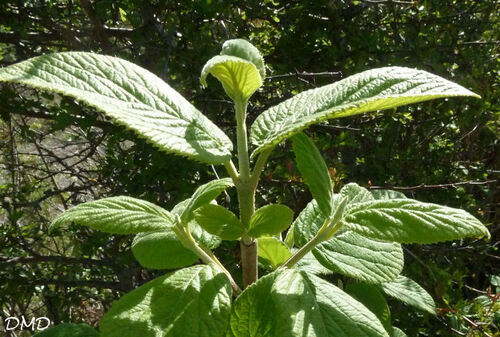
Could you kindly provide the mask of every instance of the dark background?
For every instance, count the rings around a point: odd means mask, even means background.
[[[499,180],[500,166],[498,78],[500,42],[498,2],[493,0],[419,1],[374,0],[348,1],[225,1],[221,0],[179,1],[106,0],[54,1],[3,1],[0,5],[0,64],[4,66],[38,55],[67,50],[91,51],[122,57],[149,69],[169,83],[234,138],[233,109],[218,82],[210,77],[208,90],[200,88],[199,75],[204,63],[219,51],[224,40],[232,38],[247,38],[263,52],[269,73],[264,88],[255,94],[249,108],[249,124],[265,109],[303,90],[320,86],[370,68],[395,65],[419,68],[450,79],[480,94],[483,99],[459,98],[433,101],[388,111],[336,120],[307,129],[323,152],[337,189],[351,181],[369,188],[394,188],[413,198],[466,209],[488,225],[493,237],[490,242],[470,240],[443,244],[405,247],[405,274],[420,283],[437,301],[439,316],[433,317],[391,301],[394,324],[413,336],[492,336],[498,332],[500,304],[487,298],[500,284],[499,259]],[[75,204],[105,196],[125,194],[153,201],[168,209],[191,194],[199,184],[215,178],[215,171],[224,176],[223,168],[203,165],[172,155],[162,154],[127,130],[112,125],[98,113],[72,100],[2,83],[0,93],[0,316],[48,317],[54,322],[86,322],[95,326],[114,298],[165,271],[148,271],[137,265],[130,252],[130,236],[112,236],[76,226],[49,237],[46,227],[57,214]],[[257,203],[282,202],[298,213],[311,198],[297,173],[289,143],[276,147],[264,172]],[[225,262],[237,266],[239,256],[235,244],[226,244],[215,253]],[[236,208],[236,197],[230,194],[226,205]]]

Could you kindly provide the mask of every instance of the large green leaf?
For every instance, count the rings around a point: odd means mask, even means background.
[[[116,301],[100,322],[100,329],[102,337],[179,337],[219,337],[223,336],[228,327],[232,295],[230,283],[226,275],[211,266],[203,265],[197,265],[162,276],[128,293]]]
[[[436,313],[436,307],[433,298],[418,284],[414,281],[406,277],[399,275],[397,278],[390,282],[384,283],[381,284],[382,289],[386,294],[407,304],[435,315]]]
[[[0,81],[5,81],[23,84],[36,88],[60,93],[74,98],[100,110],[117,122],[130,128],[162,150],[179,154],[207,163],[224,163],[231,157],[232,143],[224,133],[183,97],[158,77],[146,70],[130,62],[114,57],[82,52],[67,52],[36,57],[0,70]]]
[[[405,199],[407,198],[405,194],[401,192],[390,190],[386,190],[383,189],[379,190],[372,190],[371,193],[374,199],[378,200],[399,199]]]
[[[174,220],[171,214],[159,206],[143,200],[125,196],[119,196],[117,197],[111,197],[80,204],[66,211],[56,218],[50,226],[51,230],[65,223],[74,222],[80,225],[84,225],[105,232],[119,234],[134,234],[142,232],[160,231],[169,228],[174,224]]]
[[[365,236],[381,240],[394,241],[402,243],[432,243],[463,238],[468,236],[475,237],[489,236],[488,230],[480,221],[470,214],[462,210],[430,203],[425,203],[410,199],[391,199],[389,200],[379,200],[353,204],[349,205],[345,211],[343,220],[346,227]]]
[[[335,236],[329,240],[321,243],[312,250],[313,254],[320,263],[325,267],[331,270],[357,279],[365,282],[374,283],[386,282],[395,278],[402,270],[404,263],[404,256],[400,244],[389,242],[384,242],[371,239],[351,231],[343,229]],[[308,241],[312,239],[324,222],[326,218],[320,211],[316,203],[313,199],[299,215],[294,223],[294,234],[295,242],[299,247],[305,245]],[[336,194],[335,200],[340,199],[340,195]]]
[[[341,290],[326,281],[302,271],[287,269],[275,272],[265,276],[245,290],[234,302],[230,320],[230,330],[227,336],[240,337],[348,337],[388,336],[378,318],[360,303]]]
[[[285,262],[291,257],[291,253],[285,244],[281,241],[273,237],[262,237],[258,239],[258,255],[259,261],[263,264],[269,269],[275,269]]]
[[[99,333],[95,329],[90,326],[86,324],[79,324],[63,323],[52,327],[35,334],[33,337],[99,337]]]
[[[320,209],[326,217],[330,217],[332,214],[332,209],[333,187],[326,163],[324,161],[322,156],[317,148],[311,140],[304,133],[297,133],[292,139],[293,150],[296,157],[297,166],[310,190],[313,197],[317,202]]]
[[[182,221],[187,222],[191,220],[193,216],[193,211],[199,207],[210,202],[226,189],[234,185],[230,178],[224,178],[211,181],[205,184],[198,187],[189,200],[186,204],[179,205],[179,207],[183,207],[181,211],[177,212],[180,214]]]
[[[248,233],[251,237],[272,236],[280,233],[291,225],[293,218],[293,211],[285,205],[271,204],[259,208],[252,216],[249,224]]]
[[[243,235],[245,230],[244,227],[236,215],[222,206],[210,204],[207,204],[197,209],[194,213],[195,219],[198,224],[209,233],[216,235],[225,240],[238,240]]]
[[[392,328],[390,310],[386,300],[379,288],[375,285],[363,283],[350,283],[345,287],[345,291],[366,306],[370,311],[376,315],[383,325],[387,332],[391,332]]]
[[[139,233],[134,239],[132,243],[132,252],[137,261],[144,267],[152,269],[175,269],[191,265],[199,259],[192,251],[184,247],[173,231],[168,230],[161,232],[157,232]]]
[[[456,84],[437,76],[424,71],[400,67],[387,67],[366,71],[349,77],[335,83],[301,93],[265,111],[258,116],[251,128],[250,140],[257,147],[252,155],[275,145],[282,140],[289,137],[310,125],[326,119],[345,117],[367,112],[388,109],[404,105],[443,97],[460,96],[467,96],[480,97],[470,91]]]
[[[318,261],[312,253],[313,252],[309,252],[296,263],[294,267],[298,270],[302,270],[315,275],[329,275],[333,273],[330,269],[328,269],[318,262]]]

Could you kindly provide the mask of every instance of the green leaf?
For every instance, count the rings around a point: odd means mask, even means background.
[[[246,60],[251,62],[255,65],[258,70],[263,81],[266,77],[265,70],[264,60],[259,50],[249,42],[243,39],[232,39],[224,42],[221,53],[222,55],[226,55],[238,57]]]
[[[432,314],[436,316],[436,307],[433,298],[418,284],[414,281],[406,277],[400,275],[391,282],[383,283],[381,285],[382,290],[388,295],[409,305]]]
[[[173,231],[164,231],[162,232],[157,232],[141,233],[136,236],[132,243],[132,251],[135,258],[143,267],[153,269],[174,269],[184,267],[191,265],[198,260],[198,257],[190,250],[183,246]]]
[[[267,148],[271,148],[282,140],[291,136],[312,124],[318,123],[323,120],[350,116],[367,112],[389,109],[404,105],[443,97],[462,96],[480,97],[470,91],[456,84],[437,76],[424,71],[401,67],[388,67],[365,71],[332,84],[303,92],[265,111],[258,116],[251,128],[250,142],[257,147],[252,155],[253,156]]]
[[[197,242],[202,243],[203,246],[210,249],[214,249],[218,247],[222,241],[218,236],[210,234],[206,231],[193,219],[187,221],[190,232]],[[185,209],[186,209],[187,205],[191,203],[192,198],[189,198],[182,201],[175,206],[171,211],[171,213],[176,215],[181,216]],[[215,199],[209,202],[211,203],[215,203]]]
[[[462,210],[429,203],[425,203],[410,199],[393,199],[389,200],[379,200],[349,205],[345,212],[343,221],[348,228],[366,236],[381,240],[394,241],[402,243],[432,243],[463,238],[468,236],[475,237],[490,236],[488,230],[480,221],[470,214]]]
[[[372,190],[371,193],[374,199],[377,200],[401,199],[405,199],[407,198],[405,194],[397,191],[389,190]]]
[[[293,218],[293,211],[285,205],[271,204],[260,208],[255,212],[251,218],[248,230],[248,234],[252,237],[272,236],[280,233],[291,225]]]
[[[83,52],[66,52],[37,57],[0,69],[0,81],[4,81],[22,84],[39,89],[55,92],[74,98],[100,110],[117,122],[133,130],[162,150],[179,154],[202,162],[215,164],[227,162],[231,158],[232,143],[222,131],[176,91],[155,75],[134,64],[119,58]]]
[[[333,273],[331,270],[326,268],[320,263],[318,261],[311,252],[309,252],[295,264],[295,268],[298,270],[302,270],[311,274],[318,275],[329,275]]]
[[[378,287],[374,285],[362,283],[351,283],[346,286],[345,291],[363,304],[367,308],[373,313],[374,313],[383,325],[385,329],[389,332],[392,330],[391,317],[390,310],[385,298]]]
[[[404,256],[401,246],[397,243],[377,241],[363,236],[349,230],[341,229],[339,233],[329,240],[321,243],[312,250],[313,254],[320,263],[325,267],[331,270],[357,279],[369,283],[377,283],[389,281],[395,278],[402,270],[404,263]],[[300,247],[304,245],[313,238],[326,219],[319,209],[316,202],[313,199],[299,215],[294,223],[294,227],[295,243]],[[341,194],[335,194],[335,201],[341,198]]]
[[[290,252],[286,245],[281,241],[273,237],[262,237],[258,239],[258,253],[259,261],[270,269],[275,269],[288,260],[291,256]]]
[[[344,186],[343,186],[340,192],[340,194],[348,199],[348,204],[358,203],[363,202],[374,200],[374,198],[371,193],[367,189],[362,187],[355,183],[350,183]]]
[[[185,206],[182,205],[183,208],[181,212],[179,212],[181,215],[181,220],[186,223],[190,221],[193,217],[193,212],[199,207],[210,202],[226,189],[233,186],[233,181],[229,178],[224,178],[211,181],[197,188],[197,189],[192,196]]]
[[[200,80],[203,86],[207,86],[206,79],[209,73],[218,79],[221,83],[226,93],[233,101],[240,100],[247,100],[258,88],[262,86],[263,81],[256,66],[251,62],[239,57],[224,55],[218,55],[210,59],[205,65],[201,73]]]
[[[238,240],[243,235],[245,230],[243,226],[236,215],[222,206],[210,204],[207,204],[197,209],[194,213],[195,219],[198,224],[209,233],[216,235],[225,240]]]
[[[116,301],[100,322],[101,335],[107,337],[172,337],[176,336],[191,337],[218,337],[223,336],[228,327],[228,321],[230,313],[232,291],[228,278],[221,272],[211,266],[203,265],[197,265],[162,276],[128,293]]]
[[[35,334],[33,337],[99,337],[99,333],[95,329],[90,326],[86,324],[79,324],[63,323],[52,327]]]
[[[407,337],[407,336],[403,331],[398,328],[393,326],[392,329],[390,336],[391,337]]]
[[[374,314],[357,301],[341,290],[326,281],[302,271],[288,269],[274,272],[263,277],[244,291],[234,302],[230,320],[230,330],[227,336],[238,337],[317,337],[349,337],[388,336],[383,327]]]
[[[55,219],[50,226],[50,230],[69,222],[74,222],[80,225],[84,225],[107,233],[124,234],[136,234],[142,232],[160,231],[171,227],[175,222],[171,214],[159,206],[143,200],[125,196],[118,196],[98,200],[80,204],[64,212]]]
[[[333,186],[329,174],[327,166],[322,157],[319,151],[311,140],[304,133],[300,133],[292,137],[293,150],[296,156],[297,166],[310,190],[313,197],[317,202],[320,209],[326,217],[330,217],[332,213]]]

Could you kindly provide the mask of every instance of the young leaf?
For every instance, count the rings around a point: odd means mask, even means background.
[[[374,285],[362,283],[352,283],[345,286],[345,291],[350,295],[359,301],[367,308],[373,313],[374,313],[383,325],[387,332],[391,332],[392,328],[391,320],[391,316],[389,307],[385,298],[378,287]]]
[[[215,164],[227,162],[231,156],[232,144],[228,137],[214,124],[178,93],[154,74],[134,64],[119,58],[83,52],[66,52],[41,56],[0,69],[0,81],[12,82],[26,85],[39,89],[55,92],[72,97],[100,110],[117,122],[133,130],[162,150],[186,156],[202,162]]]
[[[228,40],[223,43],[221,54],[226,55],[238,57],[246,60],[251,62],[255,65],[258,70],[263,81],[266,77],[265,70],[264,60],[259,50],[249,42],[243,39],[231,39],[233,40]]]
[[[303,133],[297,133],[292,139],[293,150],[296,156],[297,166],[310,190],[313,197],[317,202],[320,209],[326,217],[330,217],[332,214],[332,208],[333,188],[327,166],[324,161],[322,156],[312,141]]]
[[[224,178],[211,181],[197,188],[197,189],[192,196],[185,206],[182,205],[183,209],[179,212],[181,217],[181,220],[186,223],[190,221],[193,217],[193,211],[199,207],[203,205],[208,203],[214,199],[222,192],[226,189],[233,186],[233,181],[229,178]]]
[[[207,86],[206,79],[209,73],[218,79],[222,84],[227,95],[233,100],[247,100],[258,88],[262,86],[265,75],[265,71],[263,59],[258,49],[247,41],[242,39],[232,39],[223,43],[221,55],[215,56],[206,63],[201,72],[200,81],[203,86]]]
[[[100,322],[101,335],[108,337],[172,337],[176,336],[191,337],[218,337],[223,336],[228,327],[228,320],[230,313],[232,291],[230,283],[226,275],[211,266],[203,265],[197,265],[162,276],[128,293],[116,301]]]
[[[50,231],[65,223],[74,222],[80,225],[84,225],[104,232],[118,234],[136,234],[142,232],[161,231],[167,229],[172,226],[175,222],[171,214],[159,206],[143,200],[124,196],[111,197],[80,204],[64,212],[55,219],[50,226]]]
[[[78,324],[62,323],[42,331],[32,336],[35,337],[99,337],[99,333],[95,329],[90,326],[86,324]]]
[[[223,55],[217,55],[210,59],[205,65],[201,73],[200,80],[203,86],[207,86],[206,79],[207,75],[210,73],[220,81],[226,93],[233,101],[241,99],[242,100],[247,100],[263,83],[258,70],[253,63],[238,57]]]
[[[382,290],[388,295],[409,305],[434,315],[436,315],[436,307],[433,298],[418,284],[414,281],[406,277],[400,275],[391,282],[383,283],[381,285]]]
[[[265,111],[258,116],[251,128],[250,140],[257,147],[252,156],[275,145],[285,138],[289,137],[310,125],[327,119],[345,117],[367,112],[390,109],[400,106],[443,97],[462,96],[480,97],[470,91],[454,83],[424,71],[400,67],[388,67],[365,71],[332,84],[303,92]]]
[[[258,209],[251,218],[247,234],[253,237],[272,236],[280,233],[291,225],[293,218],[293,211],[285,205],[271,204]]]
[[[313,249],[313,255],[323,266],[331,270],[357,279],[369,283],[377,283],[391,281],[401,272],[404,264],[404,255],[400,244],[389,242],[378,241],[363,236],[349,230],[341,230],[338,234],[329,240],[321,243]],[[300,247],[312,239],[324,222],[326,218],[320,211],[315,201],[313,199],[299,215],[294,223],[295,243]],[[335,200],[340,198],[340,194],[336,194]]]
[[[288,269],[276,271],[265,276],[245,290],[234,302],[230,320],[230,330],[227,335],[233,337],[267,337],[271,336],[290,337],[310,337],[317,336],[326,337],[353,336],[362,337],[389,336],[375,315],[357,301],[341,290],[326,281],[302,271]]]
[[[260,262],[274,270],[282,264],[292,256],[289,250],[283,242],[273,237],[262,237],[258,239],[258,256]]]
[[[168,230],[161,232],[157,232],[141,233],[136,236],[132,243],[132,252],[137,261],[145,268],[156,269],[173,269],[185,267],[191,265],[198,260],[197,255],[183,246],[173,231]]]
[[[195,220],[199,225],[209,233],[216,235],[225,240],[238,240],[244,233],[245,229],[235,214],[223,207],[218,205],[207,204],[197,209],[194,213]]]
[[[476,218],[463,210],[429,203],[425,203],[410,199],[392,199],[390,200],[379,200],[349,205],[346,210],[343,221],[346,227],[363,235],[381,240],[392,241],[403,243],[432,243],[463,238],[468,236],[475,237],[490,236],[486,227]]]

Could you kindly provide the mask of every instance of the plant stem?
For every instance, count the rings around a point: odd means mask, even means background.
[[[332,224],[331,219],[326,219],[324,223],[315,236],[297,251],[283,264],[278,268],[292,268],[295,264],[320,243],[329,239],[339,230],[342,224],[341,222],[337,220]]]
[[[187,248],[194,252],[204,263],[209,264],[214,264],[218,266],[221,270],[228,278],[230,282],[232,288],[235,295],[239,295],[242,291],[236,283],[232,277],[230,273],[210,250],[205,249],[200,246],[192,236],[188,226],[179,224],[173,227],[174,231],[183,245]]]
[[[247,100],[235,99],[235,106],[237,129],[237,143],[239,171],[239,185],[237,187],[240,215],[240,219],[243,225],[248,228],[252,216],[255,210],[255,194],[256,186],[250,180],[250,171],[246,122],[246,118]],[[256,239],[244,235],[240,242],[241,255],[242,263],[244,288],[253,283],[258,279],[258,274],[257,253],[258,247]]]

